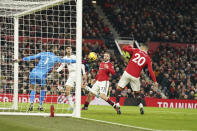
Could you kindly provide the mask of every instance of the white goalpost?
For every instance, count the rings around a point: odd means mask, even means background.
[[[80,117],[81,99],[81,70],[82,48],[82,0],[0,0],[0,64],[0,115],[25,115],[46,116],[50,116],[50,108],[52,104],[55,108],[55,116],[69,116]],[[56,63],[46,76],[46,85],[44,88],[36,84],[36,88],[33,88],[30,78],[30,73],[37,65],[40,59],[33,59],[30,61],[22,61],[23,57],[34,56],[42,52],[52,52],[61,59],[66,55],[66,49],[69,45],[72,49],[72,53],[76,54],[76,80],[75,87],[71,89],[72,100],[75,104],[73,110],[67,110],[69,107],[68,99],[65,95],[65,86],[69,73],[66,66],[60,73],[55,72],[61,63]],[[35,97],[33,101],[33,110],[29,110],[30,100],[30,94],[33,89],[35,89]],[[43,107],[44,111],[37,110],[39,104]],[[39,101],[43,98],[41,91],[45,92],[43,103]]]

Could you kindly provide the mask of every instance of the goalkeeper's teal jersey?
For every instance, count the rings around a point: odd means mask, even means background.
[[[56,63],[76,63],[76,60],[70,59],[63,59],[55,55],[54,53],[50,52],[42,52],[38,54],[33,56],[24,57],[23,60],[24,61],[28,61],[36,59],[40,59],[39,63],[36,66],[31,72],[30,74],[35,74],[37,76],[39,75],[40,77],[45,78],[46,78],[48,72],[51,71],[51,70]]]

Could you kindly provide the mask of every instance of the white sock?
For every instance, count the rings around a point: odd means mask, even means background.
[[[74,108],[74,103],[71,95],[68,95],[67,98],[69,103],[72,108]]]
[[[39,108],[42,108],[42,105],[39,105]]]
[[[139,108],[143,108],[143,104],[141,102],[139,105]]]

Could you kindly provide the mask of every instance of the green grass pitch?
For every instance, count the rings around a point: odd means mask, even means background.
[[[145,107],[145,115],[140,115],[138,107],[128,106],[121,106],[122,115],[117,115],[115,110],[110,106],[96,106],[90,105],[89,110],[81,112],[82,118],[89,118],[85,119],[81,119],[69,117],[58,117],[50,118],[52,117],[30,116],[0,116],[0,131],[37,131],[35,130],[44,131],[144,131],[148,130],[171,131],[179,130],[197,131],[197,125],[196,127],[197,119],[197,109],[169,109],[157,108]],[[89,119],[93,119],[115,123],[119,123],[119,125],[102,122],[94,121]],[[45,104],[46,112],[49,112],[50,105]],[[65,112],[67,112],[66,109],[67,105],[61,105],[65,107]],[[54,108],[58,108],[56,104]],[[56,112],[60,112],[60,110],[56,110]]]

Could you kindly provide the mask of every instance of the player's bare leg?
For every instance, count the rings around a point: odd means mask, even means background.
[[[70,108],[69,106],[68,110],[72,110],[74,107],[74,103],[72,97],[70,93],[72,87],[68,85],[66,85],[65,95],[67,98],[70,105]]]
[[[120,105],[119,103],[121,95],[122,88],[119,86],[117,86],[116,89],[116,95],[115,93],[116,97],[116,102],[117,102],[116,106],[117,104],[117,108],[116,111],[117,109],[117,114],[121,114]]]
[[[141,91],[135,91],[135,97],[137,104],[138,105],[140,110],[140,114],[143,115],[144,113],[143,105],[142,102],[142,98],[140,92]]]

